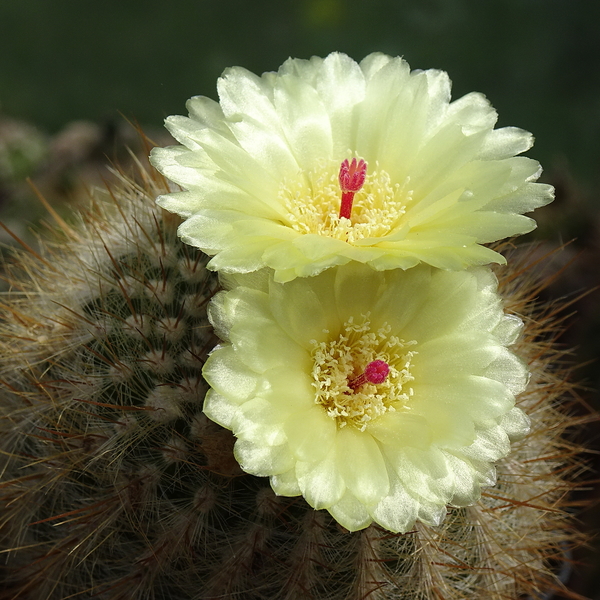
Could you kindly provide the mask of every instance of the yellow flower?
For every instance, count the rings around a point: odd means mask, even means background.
[[[204,97],[194,97],[186,104],[191,117],[171,116],[165,126],[183,146],[155,149],[150,158],[155,168],[187,190],[160,196],[159,205],[186,218],[179,231],[184,241],[214,256],[208,267],[225,272],[251,272],[266,266],[274,268],[277,282],[314,275],[331,266],[357,261],[379,270],[413,267],[421,261],[447,270],[504,261],[501,255],[480,244],[531,231],[536,223],[522,214],[552,201],[552,187],[534,183],[542,170],[535,160],[516,156],[532,147],[532,135],[512,126],[494,130],[497,114],[483,95],[474,92],[450,103],[450,81],[445,71],[412,71],[404,60],[374,53],[358,64],[344,54],[334,53],[323,59],[288,59],[277,72],[257,76],[239,67],[228,69],[218,81],[219,103]],[[344,181],[351,163],[364,164],[364,176],[343,207]]]
[[[258,476],[269,476],[275,493],[286,496],[302,495],[313,508],[326,509],[348,530],[359,530],[373,521],[394,532],[407,532],[417,520],[437,525],[445,515],[446,505],[464,506],[477,502],[482,486],[494,485],[494,462],[508,454],[511,439],[526,434],[529,420],[515,405],[515,395],[524,390],[528,375],[526,365],[506,348],[518,338],[522,323],[516,316],[504,315],[495,277],[486,266],[457,272],[444,271],[421,265],[409,270],[376,271],[354,262],[311,277],[278,284],[267,269],[254,275],[231,275],[226,283],[229,289],[215,296],[209,309],[210,319],[224,342],[212,352],[202,372],[211,387],[203,410],[210,419],[231,430],[237,438],[234,453],[243,470]]]

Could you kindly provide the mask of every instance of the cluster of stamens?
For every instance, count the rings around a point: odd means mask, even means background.
[[[313,357],[312,384],[316,391],[315,402],[323,407],[329,416],[335,419],[339,427],[349,425],[363,431],[369,422],[388,411],[393,411],[405,407],[412,393],[409,383],[413,378],[410,372],[411,361],[416,352],[408,349],[415,341],[406,342],[391,334],[391,327],[385,323],[376,330],[372,330],[369,315],[363,315],[362,322],[350,318],[344,323],[341,334],[335,339],[314,344]]]

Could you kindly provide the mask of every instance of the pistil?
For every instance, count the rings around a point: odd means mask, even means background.
[[[358,160],[354,157],[350,163],[347,158],[342,162],[339,173],[339,183],[342,193],[342,197],[339,216],[349,219],[351,218],[352,206],[355,194],[362,188],[366,177],[367,163],[362,159]]]
[[[348,382],[348,386],[353,390],[357,390],[361,386],[366,383],[379,384],[383,383],[386,379],[390,370],[388,363],[381,360],[376,360],[367,364],[363,373],[362,373]]]

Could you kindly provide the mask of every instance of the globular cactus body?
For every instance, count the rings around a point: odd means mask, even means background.
[[[163,180],[142,170],[139,184],[126,179],[109,194],[99,195],[73,228],[65,226],[62,240],[42,243],[40,252],[22,253],[9,275],[14,291],[6,299],[2,342],[0,540],[2,554],[0,599],[46,600],[73,598],[148,600],[254,599],[259,600],[457,600],[463,598],[514,599],[561,587],[553,572],[575,539],[563,504],[579,467],[572,445],[561,436],[573,420],[559,404],[569,389],[553,346],[554,311],[533,315],[531,301],[538,291],[515,259],[510,271],[498,271],[507,309],[525,318],[527,330],[514,351],[528,361],[533,378],[518,403],[531,416],[532,430],[498,466],[498,483],[474,506],[452,510],[439,528],[418,524],[413,531],[399,536],[373,526],[353,534],[342,529],[325,511],[314,511],[300,498],[277,498],[266,480],[242,473],[232,454],[234,437],[201,414],[206,385],[200,374],[205,358],[217,342],[206,316],[206,305],[219,286],[215,275],[205,269],[205,255],[177,240],[178,219],[157,209],[153,199],[166,189]]]

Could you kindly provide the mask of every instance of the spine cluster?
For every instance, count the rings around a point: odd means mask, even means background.
[[[570,525],[566,496],[581,468],[576,449],[563,434],[576,420],[561,404],[571,390],[553,342],[559,322],[554,310],[532,305],[540,287],[516,258],[499,274],[507,308],[525,320],[527,329],[516,351],[528,361],[533,376],[518,405],[531,416],[532,430],[497,467],[498,481],[475,506],[452,510],[439,528],[418,524],[413,531],[397,535],[373,526],[351,534],[324,512],[311,509],[302,498],[277,498],[266,479],[244,474],[233,457],[233,434],[208,420],[201,411],[207,387],[200,373],[204,362],[217,340],[206,317],[206,304],[219,288],[216,276],[205,268],[207,256],[177,239],[179,219],[155,207],[154,197],[169,190],[163,180],[142,170],[135,182],[123,176],[120,185],[97,195],[75,225],[62,224],[62,232],[19,254],[8,272],[12,290],[3,303],[0,406],[0,600],[62,600],[68,598],[115,600],[456,600],[466,598],[504,599],[544,593],[562,587],[557,576],[576,537]]]

